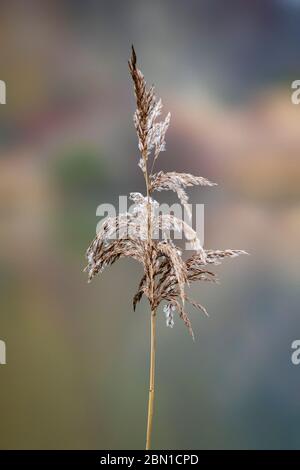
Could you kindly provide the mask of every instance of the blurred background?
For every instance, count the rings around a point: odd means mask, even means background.
[[[300,0],[233,0],[95,1],[2,1],[0,8],[0,78],[7,84],[7,105],[0,105],[0,202],[1,206],[0,283],[0,338],[7,343],[7,365],[0,367],[0,448],[5,449],[129,449],[144,448],[148,386],[149,310],[143,301],[134,314],[131,303],[142,269],[132,261],[121,261],[88,284],[85,272],[85,253],[99,221],[95,210],[100,203],[117,203],[119,194],[144,190],[139,167],[136,136],[133,126],[134,97],[127,67],[132,42],[135,46],[141,67],[149,83],[153,82],[172,118],[167,137],[167,151],[160,156],[158,169],[192,172],[218,182],[218,188],[196,188],[191,191],[191,202],[205,203],[205,248],[243,248],[252,255],[225,262],[217,271],[222,283],[218,286],[199,284],[193,288],[193,297],[207,307],[211,318],[189,309],[197,341],[193,343],[180,319],[176,320],[173,330],[165,326],[164,315],[160,312],[158,338],[157,387],[153,447],[159,449],[300,449],[299,420],[300,369],[291,363],[291,342],[300,338],[299,283],[300,175],[300,107],[291,104],[291,82],[300,78]],[[171,195],[158,194],[160,200],[176,201]]]

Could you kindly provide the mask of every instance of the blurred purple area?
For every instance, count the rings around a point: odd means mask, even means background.
[[[205,203],[205,248],[245,248],[252,256],[226,262],[219,270],[221,286],[199,285],[193,288],[193,296],[208,308],[209,319],[190,311],[197,340],[193,344],[183,324],[178,319],[173,330],[166,328],[162,313],[159,321],[156,407],[153,448],[179,449],[220,448],[300,448],[298,428],[300,372],[290,361],[292,340],[300,338],[299,284],[300,174],[300,107],[291,104],[291,82],[299,78],[300,2],[293,0],[230,0],[223,2],[214,0],[117,1],[9,1],[0,2],[0,78],[7,84],[7,105],[0,105],[0,198],[1,202],[0,289],[0,338],[7,342],[7,364],[0,369],[0,448],[86,448],[131,449],[144,447],[148,374],[149,311],[145,302],[133,314],[131,301],[139,281],[140,267],[124,260],[87,285],[84,254],[97,225],[96,208],[102,202],[118,202],[118,195],[143,190],[142,176],[138,166],[137,144],[132,119],[134,100],[127,64],[132,42],[135,46],[140,64],[148,82],[154,84],[172,118],[167,137],[167,151],[160,156],[159,169],[191,172],[218,182],[218,188],[192,189],[191,202]]]

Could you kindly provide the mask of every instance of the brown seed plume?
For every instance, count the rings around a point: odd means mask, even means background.
[[[242,250],[206,250],[201,246],[196,234],[190,225],[172,215],[156,215],[155,208],[158,203],[152,197],[152,192],[169,190],[176,193],[181,203],[189,210],[186,188],[196,185],[213,187],[215,184],[200,176],[195,176],[188,173],[166,172],[153,173],[154,164],[161,152],[165,150],[165,137],[170,121],[170,113],[164,120],[157,122],[162,110],[162,101],[156,98],[153,85],[148,88],[143,74],[137,66],[137,58],[134,47],[128,65],[133,82],[136,101],[136,110],[134,114],[134,123],[137,134],[140,154],[139,167],[143,170],[147,191],[146,197],[139,193],[131,193],[130,197],[135,205],[134,213],[120,214],[116,217],[106,219],[86,253],[88,263],[86,269],[90,280],[107,267],[123,257],[130,257],[142,264],[144,273],[133,298],[134,311],[144,294],[149,301],[152,310],[156,309],[163,301],[168,326],[174,326],[173,312],[177,312],[193,337],[193,332],[190,320],[185,310],[185,304],[189,303],[196,308],[201,310],[207,315],[206,309],[199,303],[186,296],[185,287],[194,281],[217,282],[216,275],[206,267],[220,264],[225,258],[231,258],[247,253]],[[189,241],[194,250],[194,254],[184,261],[181,250],[166,235],[170,230],[181,231]],[[164,234],[163,240],[152,239],[159,230]]]

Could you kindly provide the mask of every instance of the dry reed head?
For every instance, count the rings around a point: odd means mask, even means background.
[[[185,208],[190,217],[191,217],[190,209],[188,205],[188,196],[185,190],[185,188],[195,185],[208,186],[213,186],[217,185],[202,177],[196,176],[186,173],[169,172],[165,173],[161,171],[160,172],[151,176],[151,191],[157,190],[156,191],[170,190],[176,193],[178,198],[182,204]]]
[[[162,122],[156,122],[162,111],[162,102],[156,98],[153,86],[148,89],[143,74],[137,67],[137,59],[133,46],[129,67],[133,81],[137,107],[133,117],[138,139],[138,146],[141,153],[139,165],[143,172],[147,189],[147,196],[132,192],[130,196],[135,204],[133,212],[120,214],[114,218],[106,219],[87,251],[88,264],[86,268],[90,280],[108,266],[123,257],[131,257],[142,264],[144,273],[133,300],[134,310],[144,294],[148,299],[152,310],[157,309],[161,302],[165,302],[164,311],[166,315],[167,326],[173,327],[175,310],[193,336],[190,319],[185,311],[185,301],[207,314],[206,309],[200,304],[188,298],[185,292],[185,286],[195,281],[217,282],[215,274],[207,269],[207,265],[217,265],[226,258],[232,258],[247,252],[240,250],[204,250],[194,230],[184,221],[170,214],[157,215],[155,211],[157,203],[151,196],[153,191],[171,190],[176,193],[181,203],[188,209],[188,198],[185,188],[196,185],[215,186],[215,184],[202,177],[192,175],[188,173],[164,172],[153,173],[153,167],[160,153],[165,150],[165,137],[170,121],[170,112]],[[171,230],[180,231],[188,239],[196,252],[184,262],[181,252],[171,239],[166,236]],[[153,238],[159,230],[163,234],[163,242]]]

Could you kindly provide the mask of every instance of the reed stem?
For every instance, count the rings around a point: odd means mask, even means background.
[[[148,410],[147,429],[146,446],[146,450],[150,450],[151,446],[152,427],[154,410],[155,381],[155,364],[156,342],[156,309],[151,311],[151,336],[150,345],[151,343],[150,350],[150,368],[149,389]]]

